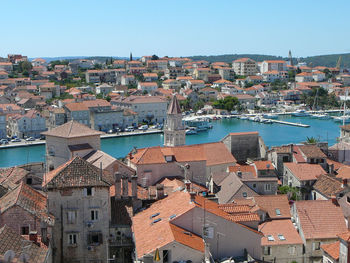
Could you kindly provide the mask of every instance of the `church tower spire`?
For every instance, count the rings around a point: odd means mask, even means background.
[[[175,95],[174,95],[170,103],[167,114],[167,119],[166,124],[164,130],[164,146],[178,146],[185,145],[185,130],[184,126],[182,122],[182,113],[180,108],[179,103]]]

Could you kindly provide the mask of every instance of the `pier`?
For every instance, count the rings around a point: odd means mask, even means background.
[[[288,122],[284,121],[276,120],[271,119],[270,121],[274,123],[277,123],[287,125],[299,127],[308,128],[310,127],[310,125],[298,123]]]

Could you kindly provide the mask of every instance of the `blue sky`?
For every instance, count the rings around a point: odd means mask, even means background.
[[[197,0],[123,0],[101,0],[97,1],[83,0],[13,0],[9,1],[1,1],[0,23],[2,27],[0,34],[0,56],[5,56],[9,53],[21,53],[30,57],[67,56],[91,56],[95,55],[110,56],[128,56],[131,51],[136,56],[156,54],[160,56],[177,56],[254,53],[288,56],[288,49],[292,50],[293,56],[303,56],[350,52],[349,15],[350,1],[300,0],[287,1],[257,0],[242,1],[234,0],[201,1]]]

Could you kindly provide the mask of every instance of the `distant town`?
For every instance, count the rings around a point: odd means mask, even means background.
[[[57,263],[216,263],[264,263],[343,263],[350,262],[350,185],[350,117],[348,109],[348,89],[350,85],[350,73],[342,64],[342,56],[337,59],[336,67],[314,66],[302,61],[296,61],[289,52],[289,59],[256,61],[247,57],[230,62],[211,62],[182,57],[160,57],[153,55],[121,60],[107,57],[103,59],[76,59],[47,61],[41,58],[29,59],[24,55],[12,54],[0,59],[0,155],[8,148],[45,144],[45,161],[0,168],[0,262]],[[339,124],[339,136],[333,146],[313,136],[301,142],[268,147],[258,131],[228,132],[220,141],[187,145],[186,138],[211,129],[214,121],[233,118],[265,124],[286,125],[302,129],[311,126],[300,122],[280,119],[284,115],[333,121]],[[163,145],[138,148],[131,144],[127,155],[119,159],[101,150],[101,137],[142,136],[154,133],[162,133]]]

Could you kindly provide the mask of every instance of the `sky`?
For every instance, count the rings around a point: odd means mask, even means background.
[[[180,56],[234,54],[261,54],[287,56],[290,49],[294,57],[303,57],[316,55],[346,53],[350,52],[349,16],[350,0],[295,0],[291,1],[269,0],[220,0],[214,1],[200,0],[101,0],[97,1],[87,0],[3,0],[0,7],[0,23],[2,27],[0,34],[0,56],[4,57],[11,53],[17,53],[31,57],[86,56],[113,56],[128,57],[131,51],[134,57],[155,54],[159,56]]]

